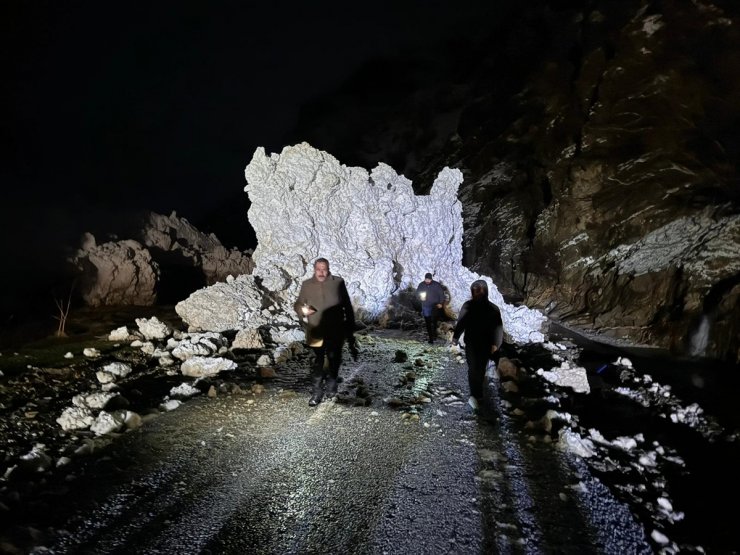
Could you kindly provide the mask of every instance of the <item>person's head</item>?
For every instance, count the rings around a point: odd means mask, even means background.
[[[328,259],[322,258],[317,258],[314,263],[314,277],[320,282],[325,281],[330,274],[329,263]]]
[[[433,279],[433,275],[430,273],[426,273],[424,279],[424,280],[427,284],[431,283]]]
[[[471,285],[471,295],[473,300],[488,299],[488,287],[487,283],[483,280],[475,280]]]

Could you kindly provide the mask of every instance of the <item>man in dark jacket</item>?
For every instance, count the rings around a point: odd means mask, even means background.
[[[483,396],[484,378],[488,362],[500,348],[503,341],[503,325],[500,310],[488,300],[488,284],[483,280],[476,280],[471,285],[471,299],[465,302],[461,308],[453,334],[452,343],[457,344],[460,338],[464,334],[465,351],[468,368],[470,395],[469,404],[473,410],[477,410],[479,402]]]
[[[425,279],[418,286],[416,291],[422,306],[422,314],[424,318],[428,335],[428,340],[431,345],[437,337],[437,324],[439,312],[442,308],[445,301],[445,297],[444,290],[439,282],[435,281],[431,273],[425,273]]]
[[[347,339],[353,358],[357,356],[354,334],[355,321],[353,308],[343,279],[330,273],[328,259],[318,258],[314,263],[314,276],[304,281],[301,286],[294,308],[304,325],[307,345],[313,350],[315,357],[312,372],[312,395],[309,401],[309,406],[315,406],[321,402],[325,389],[328,399],[336,395],[338,374],[342,360],[341,355],[345,339]],[[325,361],[329,363],[325,371]]]

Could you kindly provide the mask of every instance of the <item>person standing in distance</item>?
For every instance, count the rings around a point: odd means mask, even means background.
[[[442,308],[445,301],[445,296],[444,291],[440,283],[434,280],[431,273],[426,273],[423,281],[418,286],[416,290],[422,306],[422,315],[425,320],[429,343],[432,344],[437,337],[437,324],[439,312]]]
[[[331,274],[328,259],[318,258],[314,263],[314,275],[302,283],[294,308],[304,326],[307,344],[312,350],[315,356],[312,371],[312,395],[309,401],[310,407],[320,404],[326,390],[327,399],[336,395],[338,375],[342,360],[341,354],[345,339],[348,341],[351,354],[356,360],[357,354],[354,332],[355,322],[354,312],[344,280],[340,277]]]
[[[467,364],[470,393],[469,404],[473,410],[477,410],[484,391],[484,378],[488,362],[500,348],[503,341],[503,324],[499,308],[488,300],[488,284],[483,280],[476,280],[471,285],[471,298],[462,305],[454,331],[452,340],[453,344],[457,344],[464,333],[464,345]]]

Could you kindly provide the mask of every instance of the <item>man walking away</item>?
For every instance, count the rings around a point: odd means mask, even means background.
[[[503,341],[503,324],[499,308],[488,300],[488,284],[483,280],[476,280],[471,285],[471,299],[465,302],[461,308],[453,334],[452,342],[456,345],[464,333],[464,343],[468,372],[470,395],[469,403],[473,411],[477,410],[484,391],[484,378],[488,362],[500,348]]]

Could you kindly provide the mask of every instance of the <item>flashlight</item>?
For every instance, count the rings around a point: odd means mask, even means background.
[[[420,292],[420,299],[423,301],[427,300],[426,299],[426,292],[424,291],[422,292]]]
[[[304,302],[303,307],[302,305],[301,310],[304,316],[304,319],[307,320],[307,318],[309,311],[310,307],[308,303],[306,302]]]

